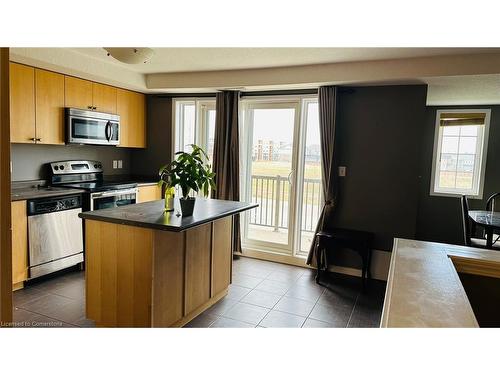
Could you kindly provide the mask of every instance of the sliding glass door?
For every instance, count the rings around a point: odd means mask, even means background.
[[[319,132],[311,129],[317,121],[317,103],[316,99],[295,98],[291,100],[282,99],[248,100],[243,103],[243,130],[241,135],[243,152],[242,174],[243,200],[258,203],[259,207],[246,213],[243,218],[243,246],[251,249],[299,256],[304,255],[317,222],[321,197],[319,163]]]

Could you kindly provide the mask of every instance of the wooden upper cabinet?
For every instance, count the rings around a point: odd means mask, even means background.
[[[10,132],[11,142],[16,143],[33,143],[35,140],[35,68],[15,63],[10,63]]]
[[[93,105],[96,111],[117,114],[117,88],[106,85],[97,83],[92,83],[93,97]]]
[[[69,76],[65,76],[65,107],[84,109],[88,110],[93,108],[93,82]]]
[[[43,70],[36,69],[35,74],[36,90],[35,88],[36,108],[36,137],[37,143],[50,144],[65,144],[64,129],[65,79],[64,75]]]
[[[117,89],[117,112],[120,116],[120,146],[125,147],[146,148],[145,101],[145,95],[143,94],[121,89]]]

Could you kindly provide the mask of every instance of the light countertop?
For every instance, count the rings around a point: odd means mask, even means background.
[[[468,273],[491,277],[500,277],[500,251],[486,250],[475,248],[438,243],[402,239],[396,238],[394,243],[381,323],[381,327],[477,327],[479,326],[457,272]]]

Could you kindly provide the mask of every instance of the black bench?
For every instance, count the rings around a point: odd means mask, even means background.
[[[374,234],[369,232],[349,229],[335,228],[326,231],[322,231],[316,234],[316,250],[317,268],[316,283],[320,284],[320,276],[321,268],[328,269],[328,261],[327,252],[330,251],[341,248],[348,248],[353,250],[359,254],[362,260],[362,284],[364,289],[366,285],[366,280],[371,278],[370,268],[371,260],[371,251]],[[325,264],[322,263],[324,258]]]

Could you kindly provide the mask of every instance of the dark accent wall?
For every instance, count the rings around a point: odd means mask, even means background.
[[[426,85],[410,85],[404,86],[357,87],[353,90],[341,92],[339,97],[337,137],[337,148],[339,165],[347,167],[347,177],[339,177],[339,201],[335,215],[335,226],[369,231],[375,234],[374,249],[391,251],[394,237],[415,238],[419,187],[420,145],[426,117]]]
[[[141,149],[133,150],[131,160],[131,164],[132,174],[136,175],[151,176],[158,176],[158,171],[160,167],[171,161],[172,139],[172,98],[160,95],[147,95],[146,101],[147,105],[147,149]]]
[[[439,106],[428,107],[424,124],[424,137],[420,146],[422,150],[420,172],[422,179],[420,190],[417,229],[417,239],[422,240],[464,245],[459,198],[453,197],[431,196],[430,191],[436,112],[440,109],[471,109],[476,108],[491,109],[491,115],[483,195],[483,199],[469,199],[469,205],[471,209],[484,209],[488,197],[495,192],[500,192],[500,106],[482,105],[478,106]]]
[[[76,160],[80,159],[97,160],[102,161],[105,174],[129,174],[131,170],[131,154],[130,149],[110,146],[70,145],[51,145],[29,144],[11,144],[12,174],[12,181],[32,180],[39,179],[45,179],[49,177],[47,171],[44,167],[46,163],[61,160]],[[123,169],[113,169],[113,160],[123,160]]]

